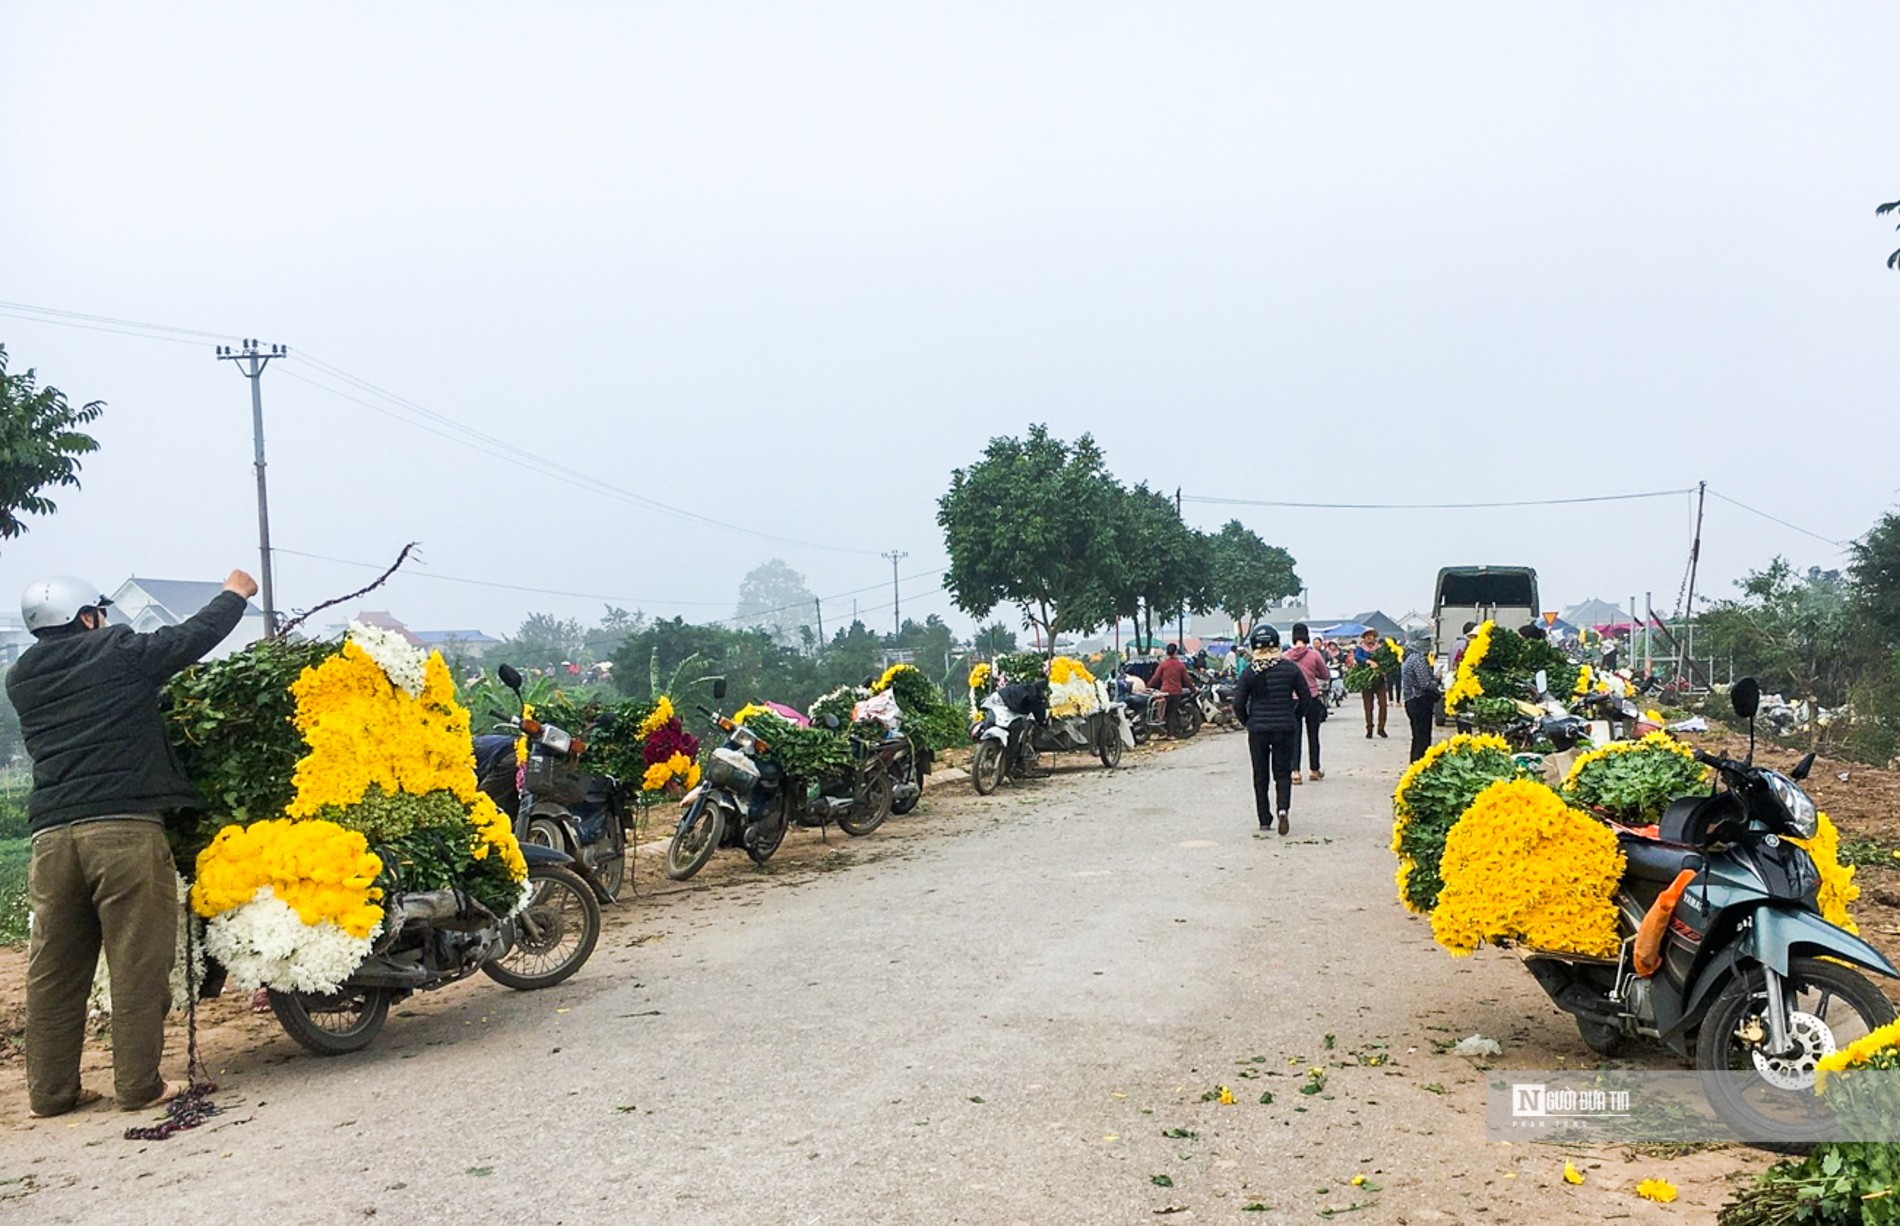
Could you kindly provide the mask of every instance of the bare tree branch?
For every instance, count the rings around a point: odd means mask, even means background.
[[[277,632],[276,638],[284,638],[316,613],[361,597],[379,588],[400,568],[420,543],[412,541],[404,546],[392,565],[373,581],[361,589],[319,604],[283,624]]]

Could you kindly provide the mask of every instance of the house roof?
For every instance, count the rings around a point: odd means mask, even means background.
[[[1561,611],[1561,619],[1574,626],[1593,626],[1598,624],[1627,622],[1630,618],[1628,612],[1607,601],[1592,598]]]
[[[199,611],[223,590],[223,583],[207,581],[151,579],[134,576],[121,585],[114,597],[115,601],[130,587],[136,586],[154,603],[181,621]],[[257,607],[246,601],[246,614],[261,614]]]
[[[462,630],[414,631],[410,632],[425,646],[430,646],[448,643],[458,643],[472,645],[495,645],[503,641],[478,630],[466,629]]]
[[[419,647],[423,645],[423,640],[388,611],[378,611],[362,610],[357,613],[353,620],[364,625],[378,628],[399,634],[412,646]]]
[[[1406,637],[1404,629],[1379,609],[1357,614],[1354,621],[1377,630],[1381,637],[1400,638]]]

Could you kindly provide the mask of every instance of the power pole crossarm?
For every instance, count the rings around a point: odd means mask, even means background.
[[[245,339],[237,350],[227,346],[217,346],[217,359],[234,361],[243,375],[250,380],[254,439],[254,461],[258,506],[261,571],[259,581],[266,637],[275,637],[277,629],[275,610],[272,557],[270,544],[265,451],[261,397],[261,374],[270,360],[288,355],[288,347],[275,344],[263,349],[256,339]]]

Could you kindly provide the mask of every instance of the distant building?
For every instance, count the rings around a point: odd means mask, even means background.
[[[425,650],[441,651],[445,657],[481,658],[491,650],[502,645],[503,641],[478,630],[463,629],[443,631],[415,631],[411,632]]]
[[[108,612],[109,623],[128,625],[136,631],[144,633],[179,624],[199,611],[223,590],[222,583],[209,581],[163,580],[134,577],[125,581],[110,597],[113,603]],[[209,653],[208,658],[221,658],[262,639],[266,635],[262,611],[247,600],[244,614],[237,628]]]

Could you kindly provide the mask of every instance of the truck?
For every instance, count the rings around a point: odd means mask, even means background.
[[[1460,566],[1443,568],[1438,572],[1433,605],[1432,645],[1441,669],[1450,670],[1456,642],[1467,623],[1493,620],[1500,628],[1513,631],[1541,617],[1535,569],[1527,566]]]

